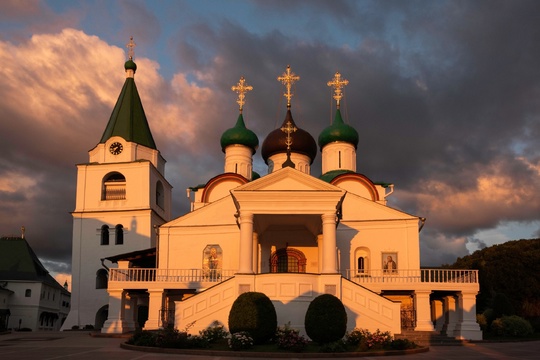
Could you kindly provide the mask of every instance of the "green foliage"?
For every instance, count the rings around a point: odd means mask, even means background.
[[[499,318],[503,316],[510,316],[515,314],[514,308],[509,298],[503,293],[496,293],[493,298],[493,318]]]
[[[210,344],[214,343],[229,336],[229,333],[225,330],[223,325],[221,325],[218,321],[214,321],[211,326],[199,332],[200,336]]]
[[[477,314],[476,317],[476,321],[479,325],[482,331],[487,331],[488,329],[488,323],[485,315],[483,314]]]
[[[342,339],[346,332],[347,316],[345,309],[341,301],[335,296],[328,294],[322,294],[315,298],[310,304],[305,316],[305,329],[308,336],[314,341],[320,344],[330,343]]]
[[[297,352],[301,352],[307,347],[308,341],[305,337],[299,334],[299,330],[291,328],[289,323],[283,326],[278,328],[276,332],[275,339],[278,348]]]
[[[504,316],[493,321],[491,325],[491,329],[492,333],[500,336],[515,337],[525,337],[529,336],[533,334],[533,329],[530,323],[526,320],[518,316],[512,315],[514,316]]]
[[[209,342],[201,336],[193,336],[181,331],[169,327],[158,331],[137,331],[128,339],[127,343],[132,345],[139,346],[170,348],[192,349],[190,348],[205,348],[209,347]]]
[[[540,273],[539,269],[540,259],[540,239],[511,241],[479,250],[468,256],[458,258],[456,262],[447,267],[457,269],[474,269],[479,270],[480,292],[477,298],[477,308],[479,312],[494,306],[493,301],[496,293],[502,293],[507,295],[517,315],[528,318],[540,316]],[[487,318],[489,324],[491,319]]]
[[[417,348],[417,344],[407,339],[394,339],[389,343],[388,348],[390,350],[404,350],[413,349]]]
[[[228,319],[230,333],[236,333],[246,331],[252,336],[255,344],[261,344],[270,340],[275,334],[277,327],[277,315],[273,303],[265,294],[257,292],[247,292],[242,294],[236,299],[231,308]]]
[[[148,331],[144,331],[138,330],[128,339],[127,343],[132,345],[139,346],[152,347],[156,346],[156,342],[157,334],[156,332]]]
[[[232,333],[229,338],[228,341],[229,348],[235,351],[238,351],[252,348],[254,344],[254,340],[247,331],[239,331],[241,332]]]
[[[339,353],[344,352],[347,350],[344,343],[341,341],[335,341],[333,342],[325,343],[320,346],[319,351],[319,352],[324,353]]]

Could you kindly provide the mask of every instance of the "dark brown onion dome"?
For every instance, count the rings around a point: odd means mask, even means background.
[[[281,130],[282,127],[286,127],[288,122],[297,129],[296,131],[291,133],[292,143],[290,147],[292,153],[297,153],[305,155],[310,158],[310,164],[312,164],[317,154],[317,145],[313,137],[306,131],[297,127],[292,117],[290,109],[288,109],[285,119],[281,127],[270,132],[262,144],[261,154],[266,164],[268,164],[268,160],[272,155],[280,153],[287,153],[287,146],[286,141],[287,137],[287,133]]]

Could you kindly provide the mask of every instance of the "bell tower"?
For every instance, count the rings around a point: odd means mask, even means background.
[[[133,49],[135,45],[132,37],[128,45],[128,59],[125,64],[126,79],[110,118],[99,142],[89,153],[89,163],[78,164],[76,203],[75,209],[72,213],[73,218],[72,259],[72,284],[71,311],[61,329],[70,329],[74,326],[82,327],[90,325],[100,329],[107,318],[108,304],[107,282],[108,278],[108,269],[103,263],[102,259],[115,255],[156,247],[156,235],[154,228],[170,220],[171,216],[171,186],[165,178],[165,161],[155,144],[134,79],[137,66],[133,60]]]

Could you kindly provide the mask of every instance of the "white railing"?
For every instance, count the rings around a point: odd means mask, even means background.
[[[234,276],[237,271],[235,270],[228,270],[218,269],[214,270],[202,269],[166,269],[144,268],[129,268],[125,269],[110,269],[109,276],[109,282],[113,281],[118,282],[198,282],[220,282],[228,279]]]
[[[346,270],[345,278],[358,283],[379,283],[383,282],[388,283],[411,283],[415,282],[426,283],[478,283],[478,270],[465,270],[443,269],[398,269],[394,270],[366,270],[362,271],[354,270]]]
[[[346,270],[343,276],[352,281],[358,283],[469,283],[474,284],[478,283],[478,270],[429,269],[398,269],[396,270],[373,270],[360,272],[356,270]],[[109,282],[183,282],[187,283],[192,282],[220,282],[228,279],[234,276],[237,271],[220,269],[215,270],[201,269],[166,269],[144,268],[130,268],[126,269],[110,269],[109,276]]]

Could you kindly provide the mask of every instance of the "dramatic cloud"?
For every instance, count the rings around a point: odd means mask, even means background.
[[[397,187],[388,204],[427,219],[421,234],[422,264],[431,266],[452,262],[469,251],[512,239],[508,223],[523,230],[517,237],[540,236],[540,70],[539,24],[540,2],[480,1],[450,1],[284,1],[216,2],[214,7],[202,2],[172,2],[128,1],[48,5],[44,2],[3,2],[0,6],[0,63],[0,112],[1,116],[0,167],[0,234],[18,234],[21,225],[27,227],[27,238],[41,258],[57,273],[69,273],[72,211],[74,207],[76,164],[88,161],[87,153],[99,140],[124,81],[125,43],[135,35],[136,82],[158,147],[167,161],[166,176],[174,187],[173,209],[176,217],[189,210],[184,188],[202,183],[223,171],[223,154],[218,140],[223,132],[234,125],[238,112],[232,87],[242,75],[255,89],[247,95],[244,116],[248,127],[261,139],[282,122],[285,112],[282,86],[276,79],[289,64],[302,79],[295,85],[292,110],[296,123],[316,137],[333,117],[331,92],[325,83],[339,70],[348,81],[342,108],[345,119],[359,131],[358,170],[375,181],[393,182]],[[257,151],[254,169],[264,175],[267,168]],[[311,173],[320,174],[320,154]]]

